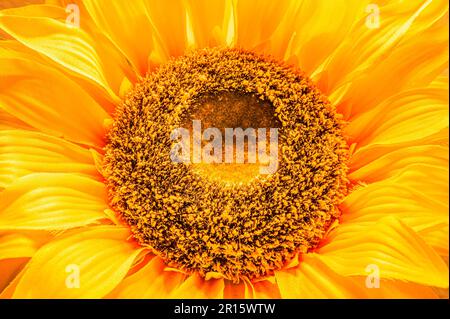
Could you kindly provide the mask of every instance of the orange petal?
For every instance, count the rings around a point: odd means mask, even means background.
[[[0,194],[0,230],[25,229],[65,229],[91,223],[107,217],[103,212],[107,207],[105,189],[102,183],[80,175],[59,173],[34,173],[20,178]]]
[[[90,151],[61,139],[37,132],[22,130],[10,130],[8,131],[0,131],[0,187],[5,187],[14,181],[18,178],[33,172],[50,172],[73,173],[82,173],[93,176],[97,175],[95,166]]]
[[[28,130],[33,130],[33,128],[29,125],[15,117],[11,115],[2,109],[0,107],[0,130],[9,130],[13,129]]]
[[[171,298],[178,299],[182,298],[195,299],[200,299],[204,298],[211,299],[219,299],[223,298],[224,286],[224,279],[214,279],[206,280],[197,274],[192,274],[177,288],[172,292]]]
[[[44,246],[35,254],[25,269],[23,275],[18,283],[13,295],[14,298],[100,298],[104,296],[117,286],[129,270],[140,251],[135,245],[126,241],[130,233],[127,229],[109,226],[101,226],[77,231],[64,235]],[[79,283],[75,278],[79,273]]]
[[[7,296],[3,296],[5,288],[12,284],[12,283],[19,274],[29,260],[28,256],[23,258],[16,258],[6,259],[0,260],[0,299],[7,298]]]
[[[263,280],[265,281],[260,281],[252,283],[253,286],[254,296],[255,299],[279,299],[282,297],[281,296],[278,285],[267,280]]]
[[[102,146],[105,133],[102,125],[105,118],[109,117],[105,111],[80,87],[57,70],[32,61],[11,57],[2,57],[0,61],[0,67],[2,71],[2,77],[0,83],[3,89],[0,95],[0,107],[10,114],[24,122],[44,132],[59,136],[63,136],[77,142],[97,146]]]
[[[449,283],[448,267],[436,252],[408,226],[392,217],[388,217],[368,226],[361,223],[353,222],[344,223],[331,232],[328,242],[318,250],[318,258],[335,271],[344,276],[367,276],[366,269],[369,265],[376,265],[380,271],[380,278],[401,280],[426,285],[447,288]]]
[[[142,268],[135,273],[125,278],[107,297],[110,298],[133,299],[170,298],[172,291],[178,287],[185,279],[185,275],[177,272],[167,271],[163,270],[166,266],[162,259],[159,257],[155,256]]]
[[[15,268],[11,269],[10,275],[8,279],[4,281],[5,286],[2,289],[0,295],[0,299],[11,299],[15,289],[24,272],[24,267],[29,260],[31,258],[18,258],[20,259],[15,259],[11,262],[9,262],[15,264]]]
[[[241,281],[239,284],[235,284],[228,280],[224,280],[224,287],[223,298],[226,299],[244,299],[246,298],[245,293],[245,284]]]

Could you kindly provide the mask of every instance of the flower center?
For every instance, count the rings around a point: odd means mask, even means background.
[[[337,206],[347,191],[347,145],[342,133],[343,122],[327,100],[302,72],[265,57],[241,50],[216,48],[196,51],[167,63],[140,82],[118,108],[105,151],[104,174],[107,181],[111,205],[130,227],[137,241],[162,257],[169,266],[188,272],[198,272],[201,276],[218,275],[236,282],[245,277],[250,279],[270,275],[300,253],[304,253],[317,246],[333,220],[340,216]],[[211,148],[211,142],[216,139],[222,141]],[[248,133],[242,138],[237,138],[242,131]]]
[[[189,139],[191,170],[200,175],[218,182],[220,181],[228,185],[248,183],[257,178],[265,178],[260,172],[261,165],[270,165],[270,163],[264,163],[258,153],[257,142],[264,143],[266,156],[270,149],[270,128],[280,128],[281,124],[275,116],[273,106],[268,101],[263,101],[252,95],[233,92],[226,92],[203,97],[192,108],[190,113],[182,123],[182,127],[188,128],[191,137],[195,135],[193,124],[195,120],[200,124],[203,134],[209,129],[216,129],[217,134],[211,138],[202,140],[200,144],[203,152],[212,139],[217,145],[215,161],[202,160],[196,163],[193,158],[195,154],[193,139]],[[257,129],[263,128],[266,134],[258,135]],[[227,132],[233,133],[233,139],[227,137]],[[238,139],[241,131],[243,139]],[[273,162],[277,160],[272,153]],[[227,162],[227,153],[231,154]]]

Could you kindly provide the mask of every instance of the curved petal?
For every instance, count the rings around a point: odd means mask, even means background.
[[[449,143],[449,129],[447,127],[431,135],[415,140],[408,141],[403,143],[389,144],[372,144],[358,148],[356,150],[351,156],[349,163],[350,172],[354,172],[376,160],[396,151],[400,152],[404,149],[411,147],[416,147],[439,146],[448,147]],[[405,154],[409,153],[405,150]]]
[[[166,2],[156,1],[146,1],[145,4],[147,9],[146,11],[151,23],[156,41],[158,46],[163,49],[166,56],[163,58],[167,59],[172,56],[178,56],[182,55],[187,47],[186,16],[186,8],[182,1],[177,0],[175,1]]]
[[[408,283],[397,280],[380,280],[379,288],[373,288],[367,289],[368,297],[372,299],[438,299],[438,295],[434,292],[432,288],[425,286],[412,283]],[[364,283],[367,277],[363,277],[358,280]]]
[[[123,61],[118,61],[116,52],[105,52],[104,41],[100,38],[96,40],[81,28],[73,27],[61,21],[61,17],[67,18],[67,14],[62,7],[39,5],[0,11],[0,28],[28,47],[40,53],[61,65],[71,72],[85,78],[99,86],[110,95],[113,100],[118,101],[117,95],[122,81],[125,76]],[[97,47],[96,42],[103,45]]]
[[[349,143],[356,143],[357,148],[372,144],[398,144],[407,142],[413,140],[417,140],[436,133],[448,127],[449,123],[448,98],[448,88],[427,88],[407,91],[394,96],[379,105],[370,111],[351,121],[345,131],[349,136]]]
[[[300,3],[296,1],[284,0],[275,2],[268,0],[258,1],[258,10],[255,10],[255,4],[250,1],[237,1],[235,10],[236,14],[236,37],[235,41],[237,46],[247,49],[256,49],[260,52],[280,56],[278,57],[283,58],[290,39],[287,35],[292,33],[294,29],[295,16],[299,9]],[[276,30],[280,30],[277,35]]]
[[[65,229],[85,225],[107,217],[103,212],[107,208],[105,188],[102,183],[80,175],[59,173],[34,173],[20,178],[0,194],[0,230],[34,229],[47,230]]]
[[[260,281],[252,283],[253,287],[254,297],[256,299],[280,299],[281,295],[277,284],[267,280],[263,280],[265,281]]]
[[[177,288],[173,291],[170,297],[176,299],[186,298],[191,299],[219,299],[223,298],[224,286],[224,279],[212,279],[206,280],[197,274],[192,274]]]
[[[431,246],[442,255],[448,255],[448,228],[449,222],[448,209],[449,205],[448,200],[449,189],[448,184],[448,158],[445,165],[415,164],[407,164],[403,169],[397,168],[395,164],[388,165],[393,171],[384,173],[381,171],[380,175],[393,175],[388,178],[368,185],[359,187],[346,197],[340,208],[343,213],[341,219],[343,223],[352,222],[369,225],[376,223],[385,216],[394,216],[410,227]],[[442,159],[435,159],[441,162]],[[442,155],[446,157],[448,153]]]
[[[164,270],[166,266],[162,259],[156,255],[142,268],[135,273],[125,278],[107,297],[109,298],[132,299],[147,299],[154,298],[161,299],[170,298],[173,291],[175,289],[185,280],[185,275],[181,273]]]
[[[1,57],[0,62],[1,73],[0,82],[2,89],[0,96],[0,107],[10,114],[22,121],[42,131],[58,136],[63,136],[79,143],[85,143],[89,145],[99,146],[103,144],[104,134],[103,121],[110,116],[80,87],[57,70],[35,62],[35,61],[12,57]]]
[[[345,277],[337,274],[320,260],[315,253],[306,255],[298,268],[285,271],[276,272],[277,281],[283,298],[305,298],[309,299],[338,298],[394,298],[398,299],[413,298],[437,298],[437,295],[433,292],[431,288],[420,285],[398,281],[386,280],[381,279],[379,288],[370,288],[366,286],[366,276],[362,277]]]
[[[289,43],[284,55],[285,60],[296,64],[309,75],[314,75],[316,70],[320,71],[321,66],[344,40],[357,18],[365,14],[365,8],[370,1],[354,0],[336,0],[334,1],[301,1],[298,12],[293,23],[278,29],[277,36],[286,38],[286,33],[291,37]],[[293,24],[294,26],[293,33],[289,31]]]
[[[344,276],[367,276],[366,270],[369,265],[377,265],[380,271],[380,278],[401,280],[431,286],[447,288],[449,284],[448,267],[437,253],[428,245],[410,228],[403,223],[392,217],[387,217],[369,226],[355,222],[348,222],[341,225],[332,232],[325,245],[318,250],[317,258],[338,273]]]
[[[188,40],[193,41],[189,45],[198,48],[230,45],[234,44],[237,36],[236,29],[236,1],[230,0],[190,0],[186,1],[187,23]],[[193,32],[189,36],[189,31]]]
[[[24,272],[24,267],[29,260],[31,258],[20,258],[18,259],[13,259],[13,264],[15,264],[14,268],[10,269],[10,274],[8,280],[4,281],[4,286],[1,290],[0,297],[0,299],[11,299],[15,289]]]
[[[28,257],[23,257],[21,258],[14,258],[4,259],[0,260],[0,299],[7,298],[3,292],[8,289],[5,289],[10,286],[19,275],[20,272],[24,267],[30,258]]]
[[[98,27],[116,46],[118,50],[122,51],[139,73],[144,76],[148,68],[148,58],[151,52],[153,43],[152,36],[152,27],[145,10],[145,1],[139,0],[129,2],[102,0],[87,0],[82,3]]]
[[[86,149],[61,139],[37,132],[22,130],[9,130],[5,131],[0,131],[0,188],[4,188],[18,178],[33,172],[83,173],[95,177],[97,173],[91,153]]]
[[[352,30],[324,67],[322,72],[316,76],[319,87],[329,95],[347,84],[354,86],[346,95],[353,98],[355,103],[359,101],[361,106],[365,107],[366,103],[372,104],[378,101],[388,93],[395,92],[401,84],[410,80],[408,75],[418,72],[422,72],[436,66],[430,62],[430,57],[448,61],[448,55],[446,51],[448,36],[445,25],[436,26],[439,30],[430,30],[434,23],[443,18],[448,11],[448,2],[443,0],[436,1],[401,1],[379,5],[380,19],[379,27],[368,27],[366,23],[369,12],[355,23]],[[340,106],[337,108],[349,117],[352,110],[350,105]],[[366,89],[368,82],[372,87],[369,93]],[[364,92],[360,91],[364,82]],[[390,74],[390,78],[386,78],[385,74]],[[427,35],[422,33],[428,31]]]
[[[354,117],[367,112],[398,92],[404,91],[409,89],[425,87],[429,85],[436,77],[448,68],[448,34],[445,33],[447,29],[443,26],[439,26],[439,30],[435,31],[429,30],[430,34],[424,34],[419,37],[413,42],[402,46],[389,56],[374,66],[373,69],[367,71],[358,76],[349,77],[349,81],[344,84],[330,95],[330,100],[335,104],[337,109],[340,113],[344,114],[345,118],[352,120]],[[387,110],[389,110],[389,105],[384,104]]]
[[[409,166],[415,164],[423,164],[437,167],[448,168],[449,162],[448,156],[449,150],[447,146],[433,145],[421,145],[415,146],[401,148],[393,151],[379,157],[359,168],[352,171],[349,175],[349,179],[356,181],[362,181],[366,183],[372,183],[389,178]]]
[[[226,299],[245,299],[246,297],[245,289],[245,285],[243,281],[237,284],[235,284],[229,280],[225,280],[224,283],[224,287],[223,298]]]
[[[114,109],[114,104],[110,96],[108,95],[97,86],[91,83],[87,80],[77,76],[75,76],[62,66],[43,55],[26,46],[14,39],[10,40],[2,40],[0,48],[0,57],[27,60],[53,67],[64,73],[64,75],[69,77],[69,78],[77,83],[99,103],[107,112],[112,113]],[[4,111],[0,111],[0,119],[3,120],[3,115]],[[4,118],[11,124],[13,123],[10,118]],[[61,14],[60,8],[56,8],[59,15]],[[22,7],[25,11],[30,9],[27,7]],[[58,19],[57,15],[51,18]],[[6,125],[6,123],[0,123],[0,125]],[[32,129],[30,125],[27,129]],[[17,119],[13,122],[17,122],[19,120]],[[38,6],[42,8],[46,6]],[[19,8],[13,10],[19,10]]]
[[[101,226],[80,230],[64,235],[44,246],[35,254],[25,269],[23,274],[14,291],[13,298],[101,298],[111,291],[126,275],[140,251],[134,244],[127,241],[130,232],[126,229],[110,226]],[[79,275],[79,283],[72,281],[70,275]]]
[[[32,257],[37,250],[45,243],[49,241],[52,237],[49,233],[45,233],[41,232],[37,234],[30,234],[19,232],[12,233],[6,233],[0,236],[0,260],[13,258]]]
[[[6,287],[10,287],[19,275],[19,273],[40,247],[51,240],[54,236],[48,232],[44,231],[16,231],[12,232],[3,232],[0,236],[0,299],[4,298],[7,291],[4,292]]]
[[[32,127],[21,120],[11,115],[7,112],[4,110],[0,108],[0,130],[9,130],[13,129],[24,130],[33,130],[33,127]]]
[[[305,254],[298,267],[291,269],[276,271],[275,274],[277,284],[282,298],[322,299],[329,298],[362,298],[366,297],[366,291],[361,286],[356,279],[339,275],[324,263],[312,254]]]

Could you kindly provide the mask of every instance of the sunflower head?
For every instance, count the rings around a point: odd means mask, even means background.
[[[448,296],[448,3],[444,1],[289,1],[169,1],[52,0],[36,2],[2,1],[0,9],[0,297],[63,298],[407,298]]]
[[[244,276],[250,278],[271,275],[300,252],[304,253],[317,245],[331,222],[340,215],[336,205],[342,200],[346,190],[346,167],[347,145],[342,135],[342,121],[328,101],[303,73],[247,51],[232,49],[208,49],[194,52],[170,62],[138,84],[118,110],[105,153],[105,175],[109,185],[112,204],[130,226],[139,242],[152,248],[172,266],[199,272],[203,277],[214,272],[234,281]],[[251,176],[243,181],[241,177],[225,182],[209,176],[209,171],[222,172],[220,164],[204,170],[208,164],[194,165],[174,162],[170,155],[172,141],[170,133],[191,118],[204,124],[225,130],[231,127],[279,124],[280,134],[269,148],[277,147],[276,172],[268,176]],[[247,105],[252,105],[258,111],[250,115]],[[243,149],[235,152],[235,157],[240,156]]]

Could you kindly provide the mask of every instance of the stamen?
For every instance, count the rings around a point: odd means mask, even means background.
[[[242,50],[214,48],[195,51],[167,63],[139,83],[118,108],[106,148],[104,173],[108,185],[111,205],[128,224],[139,243],[150,248],[164,259],[168,265],[189,272],[197,272],[203,276],[213,271],[236,283],[245,276],[250,279],[269,275],[290,261],[296,254],[305,252],[317,246],[329,226],[340,214],[337,206],[347,192],[347,165],[348,148],[342,132],[343,122],[329,102],[303,73],[266,57]],[[207,164],[175,163],[170,159],[170,151],[173,144],[169,134],[176,128],[185,126],[193,119],[203,120],[209,125],[223,129],[230,125],[279,128],[278,146],[279,156],[278,169],[274,174],[261,176],[249,167],[241,180],[238,176],[228,177],[227,164]]]

